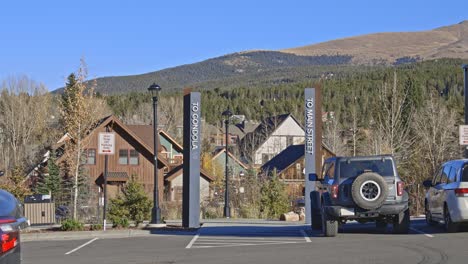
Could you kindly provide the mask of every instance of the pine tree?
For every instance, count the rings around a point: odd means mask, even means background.
[[[36,188],[36,193],[43,194],[50,194],[55,201],[60,200],[59,198],[62,192],[62,184],[63,182],[60,176],[60,171],[59,167],[56,162],[56,156],[55,151],[51,151],[49,159],[47,165],[47,173],[45,173],[43,177],[39,182]]]

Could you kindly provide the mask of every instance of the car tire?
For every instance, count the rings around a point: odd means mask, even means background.
[[[396,234],[407,234],[409,233],[410,223],[410,216],[409,209],[404,210],[406,211],[399,213],[401,214],[395,215],[395,217],[393,223],[393,233]]]
[[[338,221],[334,219],[333,219],[326,214],[322,208],[322,231],[324,236],[327,237],[334,237],[337,235],[338,231]]]
[[[444,228],[446,232],[451,233],[457,232],[459,228],[459,224],[453,222],[451,218],[450,213],[446,204],[444,207]]]
[[[376,228],[378,233],[385,233],[387,229],[387,222],[383,221],[385,220],[376,220]]]
[[[312,230],[321,230],[322,228],[322,219],[321,214],[314,212],[312,212],[311,226]]]
[[[365,172],[357,177],[352,184],[351,189],[351,195],[355,204],[361,208],[366,210],[370,210],[378,208],[384,203],[387,197],[388,193],[388,186],[383,177],[376,173],[372,172]]]
[[[432,214],[429,209],[428,206],[427,202],[425,202],[425,216],[426,224],[430,226],[436,226],[437,224],[437,222],[433,220],[432,215]]]

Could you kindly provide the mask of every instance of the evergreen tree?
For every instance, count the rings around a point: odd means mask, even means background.
[[[56,155],[55,151],[51,151],[49,159],[47,165],[47,174],[46,172],[40,181],[39,181],[35,191],[40,194],[50,194],[55,201],[59,201],[62,191],[62,184],[63,182],[60,176],[60,171],[59,167],[56,162]]]
[[[260,206],[260,210],[265,217],[272,219],[279,219],[280,215],[287,212],[289,205],[288,200],[287,193],[285,189],[285,185],[278,179],[277,174],[275,169],[271,178],[272,179],[267,179],[262,186],[260,191],[261,195]]]

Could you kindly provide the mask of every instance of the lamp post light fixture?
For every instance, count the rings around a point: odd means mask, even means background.
[[[229,182],[228,161],[228,134],[229,118],[233,115],[231,111],[228,109],[222,113],[222,117],[223,115],[225,119],[224,121],[225,125],[225,174],[225,196],[224,213],[224,217],[229,218],[230,218],[229,194]]]
[[[157,166],[158,161],[157,157],[158,143],[158,134],[157,127],[158,129],[157,118],[157,107],[159,94],[161,90],[160,86],[154,83],[148,87],[148,91],[151,93],[153,104],[153,122],[154,144],[154,182],[153,201],[153,205],[150,224],[161,224],[161,211],[159,205],[159,193],[158,174],[158,170]]]

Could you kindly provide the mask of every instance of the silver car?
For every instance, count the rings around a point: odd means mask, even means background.
[[[432,179],[424,181],[424,186],[428,188],[425,199],[425,204],[426,222],[430,225],[434,225],[443,221],[446,232],[454,232],[458,231],[460,224],[467,223],[468,225],[468,159],[464,159],[462,160],[455,160],[444,163],[440,170]]]

